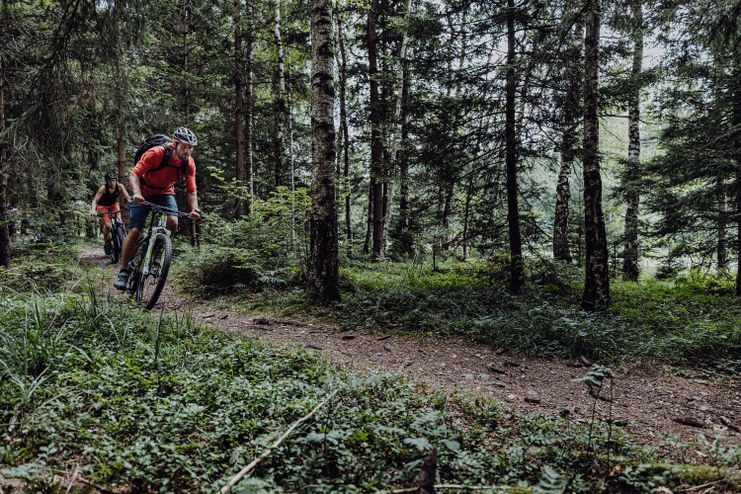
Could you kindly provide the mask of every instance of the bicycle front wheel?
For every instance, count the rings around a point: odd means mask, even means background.
[[[110,258],[113,264],[117,263],[119,259],[124,239],[126,235],[124,227],[121,223],[114,228],[112,232],[112,250],[110,256]]]
[[[144,274],[144,266],[140,266],[141,272],[136,291],[136,300],[138,304],[144,305],[147,310],[152,309],[156,303],[164,287],[171,262],[172,252],[171,240],[169,236],[163,233],[157,233],[154,238],[152,252],[149,262],[148,268],[148,274]]]

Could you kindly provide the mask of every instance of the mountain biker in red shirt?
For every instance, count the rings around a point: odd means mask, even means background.
[[[180,178],[184,178],[190,211],[189,218],[196,221],[200,218],[195,177],[196,173],[195,163],[191,155],[194,148],[197,144],[197,137],[192,131],[184,127],[179,127],[175,132],[171,143],[164,146],[155,146],[145,152],[131,171],[129,179],[133,194],[133,201],[130,208],[128,234],[123,244],[121,259],[121,268],[114,283],[114,287],[124,291],[129,276],[128,265],[133,255],[137,240],[149,214],[149,207],[142,205],[143,200],[175,210],[177,209],[174,193],[174,185]],[[178,217],[168,215],[166,228],[174,234],[177,230]],[[169,161],[162,166],[166,151],[170,153]]]
[[[121,195],[128,204],[132,201],[123,184],[119,183],[117,173],[113,171],[108,171],[105,175],[105,184],[99,188],[91,204],[91,214],[96,215],[101,213],[101,220],[103,228],[104,243],[104,247],[106,255],[110,254],[111,244],[111,214],[120,214],[119,198]]]

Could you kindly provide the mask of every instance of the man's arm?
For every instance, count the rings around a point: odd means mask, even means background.
[[[188,202],[191,209],[190,214],[190,218],[194,220],[200,219],[198,204],[197,192],[190,192],[187,196]]]
[[[129,182],[131,186],[132,190],[132,196],[133,200],[137,205],[141,205],[144,200],[144,198],[141,192],[139,176],[132,171],[129,176]]]

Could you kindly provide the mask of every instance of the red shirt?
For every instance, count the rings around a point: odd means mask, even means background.
[[[141,192],[144,197],[159,195],[174,195],[174,183],[183,175],[182,168],[182,161],[177,158],[174,149],[170,156],[168,165],[158,169],[161,163],[164,156],[164,146],[155,146],[144,153],[139,161],[132,170],[133,173],[144,179],[141,184]],[[196,170],[193,158],[189,157],[185,175],[186,192],[193,193],[197,191],[195,177]],[[148,171],[156,169],[153,173]]]

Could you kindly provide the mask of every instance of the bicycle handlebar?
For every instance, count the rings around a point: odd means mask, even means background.
[[[122,208],[118,210],[111,212],[96,212],[96,216],[101,217],[107,215],[116,215],[120,214],[123,210],[127,210],[129,208]]]
[[[177,210],[175,210],[156,204],[152,203],[148,201],[144,200],[141,204],[142,206],[146,206],[152,209],[164,214],[175,215],[179,217],[189,217],[191,214]]]

